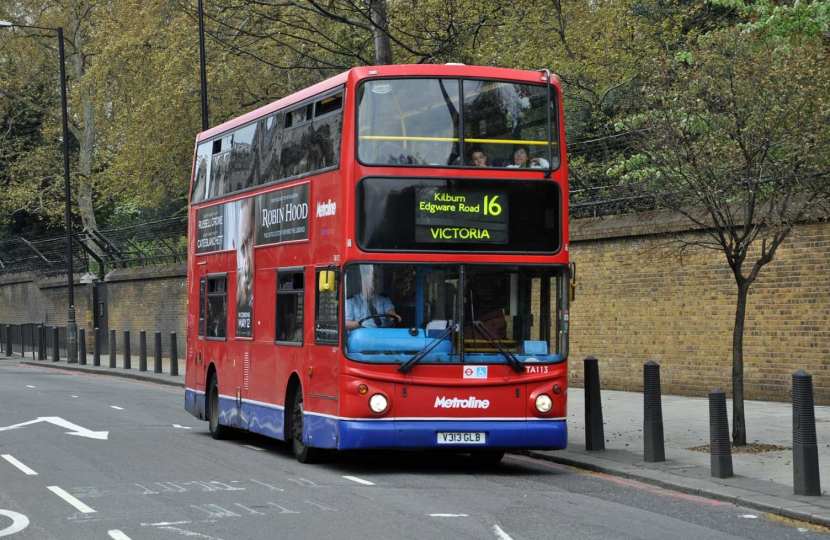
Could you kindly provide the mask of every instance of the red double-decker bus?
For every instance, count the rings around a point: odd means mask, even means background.
[[[401,65],[356,68],[198,135],[192,181],[189,229],[186,409],[207,422],[215,439],[236,428],[291,441],[298,461],[311,462],[325,449],[443,449],[469,453],[482,463],[499,461],[507,449],[553,449],[567,446],[566,408],[569,289],[567,180],[560,81],[549,73],[454,65]]]

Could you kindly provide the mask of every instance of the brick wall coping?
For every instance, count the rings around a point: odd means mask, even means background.
[[[652,235],[690,231],[699,229],[699,226],[681,214],[669,211],[654,211],[648,212],[590,218],[576,219],[570,222],[570,236],[571,242],[587,241],[591,240],[624,237]]]
[[[58,275],[56,276],[50,276],[36,282],[39,289],[43,289],[67,287],[67,275]],[[84,279],[89,274],[74,274],[73,279],[73,285],[85,285]]]
[[[187,266],[184,262],[179,264],[171,264],[111,270],[105,277],[105,282],[114,282],[140,280],[155,279],[163,279],[179,277],[185,277],[187,274]]]
[[[25,272],[27,273],[22,273],[9,275],[0,277],[0,286],[31,282],[35,281],[35,275],[29,272]]]

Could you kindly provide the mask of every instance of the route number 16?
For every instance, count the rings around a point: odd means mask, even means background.
[[[496,216],[501,214],[502,210],[501,205],[496,202],[499,196],[493,196],[491,200],[488,196],[484,196],[484,215],[491,215]]]

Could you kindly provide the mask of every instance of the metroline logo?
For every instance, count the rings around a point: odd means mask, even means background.
[[[469,408],[486,409],[490,406],[490,401],[485,399],[483,400],[476,399],[473,395],[467,399],[440,397],[436,397],[434,408],[443,408],[447,409],[452,408],[461,408],[465,409]]]
[[[336,203],[332,202],[329,198],[327,202],[318,202],[317,209],[317,217],[323,217],[332,216],[336,214]]]

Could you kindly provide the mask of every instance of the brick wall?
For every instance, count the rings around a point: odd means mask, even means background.
[[[736,300],[736,284],[722,252],[697,247],[679,251],[671,236],[659,233],[669,230],[685,239],[702,240],[703,232],[683,231],[683,223],[674,216],[660,214],[652,216],[621,216],[572,222],[571,251],[578,268],[578,289],[576,302],[571,306],[571,384],[582,385],[582,359],[591,354],[599,359],[602,388],[642,391],[642,364],[650,359],[660,363],[663,393],[702,396],[716,386],[731,394],[732,337]],[[791,387],[791,374],[801,367],[813,375],[817,403],[830,404],[830,223],[800,225],[778,250],[774,261],[763,268],[749,294],[744,340],[745,398],[751,399],[787,401]]]
[[[66,275],[46,278],[39,278],[31,273],[0,277],[0,323],[44,323],[49,326],[66,324],[68,312],[68,292]],[[76,320],[79,327],[87,327],[87,314],[91,301],[91,277],[79,274],[74,277],[73,291],[76,311]]]

